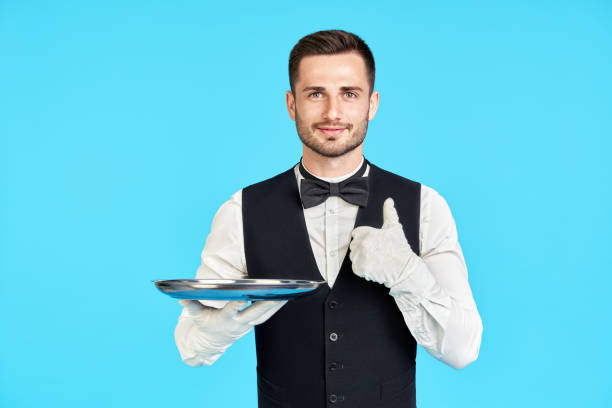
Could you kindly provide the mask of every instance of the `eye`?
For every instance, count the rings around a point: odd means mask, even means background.
[[[346,93],[345,91],[345,96],[347,96],[349,98],[355,98],[358,96],[353,92],[347,91]]]
[[[314,98],[318,98],[322,96],[322,93],[317,91],[311,93],[310,92],[309,97]]]

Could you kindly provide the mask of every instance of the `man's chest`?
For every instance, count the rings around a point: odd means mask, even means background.
[[[348,250],[351,238],[351,233],[354,227],[359,207],[346,202],[340,198],[333,196],[317,206],[304,210],[304,216],[311,247],[317,266],[322,277],[332,287],[337,277]]]

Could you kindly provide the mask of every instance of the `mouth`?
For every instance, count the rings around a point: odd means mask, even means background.
[[[327,136],[337,136],[346,130],[346,128],[342,127],[343,128],[331,127],[320,127],[317,129]]]

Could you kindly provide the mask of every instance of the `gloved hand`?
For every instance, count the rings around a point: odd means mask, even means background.
[[[383,224],[381,229],[364,226],[355,228],[352,232],[352,241],[350,245],[350,259],[355,274],[368,280],[380,283],[390,288],[405,278],[404,271],[411,258],[417,256],[412,250],[406,239],[396,211],[394,205],[393,199],[387,198],[383,205]]]
[[[286,304],[288,300],[278,301],[257,301],[245,308],[247,301],[230,301],[221,309],[205,306],[196,300],[183,299],[178,302],[185,307],[184,317],[193,320],[194,324],[196,340],[199,348],[208,351],[214,351],[214,355],[209,358],[208,364],[211,364],[235,341],[250,331],[253,326],[265,322],[277,311]]]

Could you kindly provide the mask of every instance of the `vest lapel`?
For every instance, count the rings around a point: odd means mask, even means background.
[[[295,177],[293,177],[293,193],[297,198],[298,205],[293,207],[291,216],[295,219],[298,219],[298,231],[295,231],[299,241],[300,242],[295,244],[300,248],[304,248],[308,255],[303,254],[308,257],[312,266],[309,270],[312,276],[300,278],[303,279],[319,281],[323,280],[323,275],[319,269],[315,258],[306,224],[304,210],[302,206]]]

